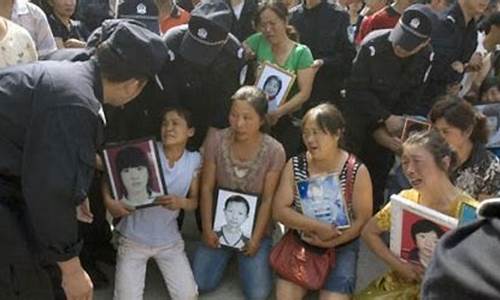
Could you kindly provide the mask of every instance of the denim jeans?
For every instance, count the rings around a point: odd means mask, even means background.
[[[225,247],[214,249],[201,244],[195,253],[193,264],[193,271],[195,280],[201,293],[214,290],[219,284],[231,257],[236,255],[238,262],[238,267],[240,280],[245,298],[249,300],[267,299],[273,287],[273,280],[272,271],[268,261],[269,254],[272,246],[272,240],[268,236],[262,239],[260,247],[255,256],[249,257],[245,255],[237,250]]]

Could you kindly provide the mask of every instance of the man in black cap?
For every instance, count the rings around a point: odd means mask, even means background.
[[[196,131],[193,141],[195,147],[199,147],[203,141],[208,127],[224,128],[228,126],[229,103],[231,95],[244,83],[246,76],[245,60],[243,56],[244,52],[240,42],[230,32],[232,26],[233,18],[232,11],[224,0],[201,1],[191,12],[191,18],[188,24],[175,27],[169,30],[164,37],[164,41],[175,57],[171,67],[160,75],[166,86],[175,87],[181,105],[193,112],[193,120]]]
[[[422,300],[438,300],[442,299],[465,300],[474,299],[489,300],[500,299],[500,261],[498,257],[498,249],[500,242],[500,198],[483,201],[478,209],[479,220],[473,223],[459,228],[445,235],[439,242],[434,252],[433,258],[425,274],[422,286]]]
[[[403,114],[412,114],[418,102],[431,61],[432,51],[429,45],[432,27],[430,19],[421,5],[413,5],[404,12],[400,20],[394,29],[376,31],[367,36],[355,60],[350,78],[347,83],[347,98],[343,105],[343,109],[348,123],[347,130],[347,141],[354,152],[362,159],[369,169],[372,179],[374,194],[374,211],[378,211],[384,200],[384,190],[387,176],[392,166],[394,159],[393,153],[399,151],[401,144],[399,137],[403,124]]]
[[[5,69],[0,72],[0,156],[0,256],[0,299],[53,299],[51,286],[47,274],[39,267],[43,263],[57,263],[62,273],[62,286],[68,299],[92,299],[92,283],[81,266],[78,256],[81,245],[77,231],[77,215],[84,216],[87,221],[91,221],[92,215],[88,210],[85,201],[96,163],[96,154],[102,142],[105,119],[102,110],[102,103],[118,106],[125,104],[137,96],[151,77],[157,73],[168,55],[167,50],[160,38],[143,27],[132,24],[119,24],[111,36],[98,47],[94,58],[85,62],[44,62]]]

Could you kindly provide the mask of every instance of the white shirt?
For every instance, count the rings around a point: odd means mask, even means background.
[[[0,69],[6,67],[14,65],[33,62],[37,60],[37,54],[35,45],[29,33],[22,27],[4,18],[0,18],[0,22],[4,22],[6,26],[6,32],[4,37],[0,41]]]
[[[11,20],[24,28],[29,32],[35,43],[39,56],[43,56],[51,53],[57,49],[56,43],[45,14],[38,6],[25,0],[14,0],[12,11]]]

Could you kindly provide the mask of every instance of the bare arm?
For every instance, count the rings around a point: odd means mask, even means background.
[[[352,202],[355,219],[350,228],[342,232],[342,235],[334,239],[332,247],[344,244],[356,238],[360,235],[361,231],[372,215],[372,186],[370,176],[366,167],[362,164],[357,173],[353,187]]]
[[[377,224],[376,217],[372,217],[364,228],[362,232],[362,238],[369,248],[391,268],[396,271],[404,278],[408,281],[418,281],[421,277],[424,271],[419,267],[402,261],[395,255],[394,255],[386,245],[380,236],[385,231],[380,228]]]
[[[282,222],[285,226],[310,233],[315,233],[323,239],[330,239],[338,235],[338,233],[336,229],[328,224],[320,222],[311,218],[307,217],[300,213],[294,210],[291,206],[293,202],[295,183],[293,176],[293,169],[292,162],[288,161],[281,175],[281,178],[273,202],[273,216],[275,220]]]
[[[281,105],[276,112],[274,112],[277,116],[279,118],[285,115],[293,112],[301,108],[302,105],[309,99],[311,92],[314,79],[317,69],[311,67],[297,71],[297,81],[299,92],[296,94],[286,102]]]
[[[164,207],[168,209],[173,210],[183,209],[189,211],[195,210],[198,206],[199,192],[199,178],[198,174],[194,174],[190,186],[188,197],[184,198],[185,197],[179,197],[175,195],[167,195],[158,197],[155,202],[160,204]]]
[[[200,206],[200,211],[202,223],[203,238],[205,242],[208,246],[214,247],[218,247],[218,239],[214,232],[212,227],[213,219],[213,192],[215,187],[216,179],[216,166],[214,161],[207,160],[205,155],[204,165],[202,171],[202,176]]]
[[[280,175],[280,171],[270,171],[265,175],[263,191],[261,197],[261,203],[258,211],[255,228],[246,252],[247,255],[254,255],[257,251],[260,245],[260,241],[265,234],[271,217],[272,202],[273,198],[279,179]]]

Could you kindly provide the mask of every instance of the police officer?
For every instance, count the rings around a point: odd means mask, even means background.
[[[78,255],[81,244],[77,232],[77,214],[89,222],[92,218],[85,201],[96,163],[96,153],[102,141],[105,120],[102,110],[102,103],[118,106],[131,101],[143,88],[150,77],[159,71],[168,54],[160,38],[143,27],[122,23],[110,37],[98,47],[95,58],[85,62],[43,62],[6,69],[0,72],[0,157],[0,259],[0,299],[54,299],[47,274],[39,267],[43,262],[57,263],[62,273],[62,286],[68,299],[92,299],[92,284],[79,262]]]
[[[230,105],[230,98],[244,82],[246,78],[246,67],[243,48],[237,38],[229,32],[232,28],[233,16],[232,11],[224,0],[202,1],[191,12],[191,18],[188,24],[175,27],[168,31],[164,37],[164,41],[175,57],[171,66],[161,73],[161,78],[167,88],[175,88],[180,104],[193,113],[193,121],[196,131],[193,141],[195,147],[199,147],[202,143],[209,127],[224,128],[228,126],[228,117]]]
[[[345,11],[340,11],[337,7],[322,0],[307,0],[295,7],[291,11],[290,24],[294,26],[299,33],[301,43],[307,45],[310,49],[315,59],[314,66],[318,68],[314,81],[312,92],[310,98],[305,105],[311,107],[325,101],[330,101],[337,104],[340,97],[340,92],[344,87],[345,80],[348,78],[352,67],[352,61],[356,53],[354,46],[349,40],[347,31],[350,24],[349,16]]]
[[[422,5],[414,5],[407,9],[394,29],[376,31],[369,35],[360,50],[354,62],[351,76],[347,83],[347,100],[343,104],[347,122],[347,143],[358,156],[364,161],[370,172],[374,189],[374,208],[375,212],[382,204],[386,179],[394,161],[393,152],[398,152],[401,145],[399,138],[403,123],[403,114],[412,114],[417,104],[424,85],[425,76],[431,63],[432,51],[429,45],[431,30],[431,21],[422,9]]]
[[[453,5],[438,17],[438,20],[434,24],[431,40],[435,56],[432,69],[429,75],[429,80],[423,96],[425,101],[419,110],[423,114],[427,114],[438,97],[447,93],[458,94],[461,87],[460,84],[465,72],[474,72],[480,69],[482,61],[482,57],[477,53],[475,59],[471,59],[477,47],[478,42],[477,35],[477,24],[476,20],[482,16],[488,6],[489,0],[457,0]]]

